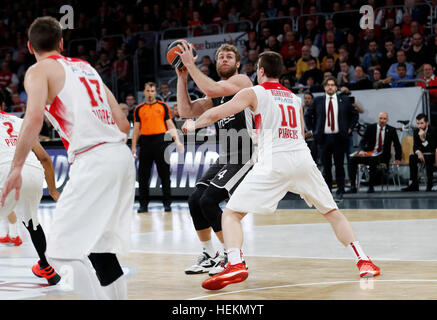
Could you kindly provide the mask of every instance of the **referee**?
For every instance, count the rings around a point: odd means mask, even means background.
[[[171,211],[170,170],[170,166],[165,159],[165,150],[169,143],[164,140],[164,135],[168,131],[174,140],[178,149],[182,154],[184,151],[184,147],[180,140],[169,109],[166,103],[156,99],[157,92],[155,83],[151,82],[147,82],[144,89],[145,101],[137,106],[134,111],[134,125],[132,139],[132,153],[136,157],[138,140],[140,145],[138,174],[139,190],[139,198],[140,206],[137,213],[148,212],[149,194],[149,183],[153,162],[155,162],[159,176],[161,180],[163,193],[163,204],[166,211]]]

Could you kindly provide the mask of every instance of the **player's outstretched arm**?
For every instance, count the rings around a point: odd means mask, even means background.
[[[125,114],[124,114],[111,91],[108,89],[106,85],[104,85],[104,87],[106,94],[111,110],[114,119],[117,125],[122,132],[126,133],[126,135],[129,135],[130,129],[130,124]]]
[[[193,131],[196,129],[206,127],[219,120],[237,113],[243,110],[248,106],[253,112],[257,107],[257,98],[255,92],[248,88],[244,89],[237,94],[229,101],[217,107],[211,109],[202,114],[196,121],[191,120],[187,120],[184,124],[182,129],[185,133],[188,131]]]
[[[35,141],[32,150],[35,154],[38,159],[41,163],[44,169],[45,177],[50,195],[56,202],[61,194],[56,190],[55,177],[53,165],[51,158],[44,148],[42,146],[39,141]]]

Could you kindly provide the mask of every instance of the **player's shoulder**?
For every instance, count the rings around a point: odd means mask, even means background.
[[[243,74],[237,73],[226,80],[232,82],[237,83],[242,87],[252,87],[253,85],[253,84],[249,77],[245,74]]]
[[[52,74],[56,72],[57,68],[62,68],[55,60],[49,59],[45,59],[35,63],[28,68],[25,75],[27,77],[34,75],[48,74]]]

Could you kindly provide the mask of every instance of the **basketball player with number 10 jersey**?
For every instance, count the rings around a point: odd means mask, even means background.
[[[249,276],[243,260],[241,250],[243,238],[241,220],[247,213],[274,213],[279,202],[288,191],[299,194],[309,206],[314,206],[330,223],[339,241],[349,248],[356,261],[361,277],[372,277],[380,274],[380,269],[374,265],[362,249],[349,222],[339,210],[324,180],[313,159],[304,139],[304,126],[301,103],[301,99],[280,84],[279,79],[283,69],[283,61],[281,56],[274,52],[263,52],[259,57],[257,70],[258,86],[241,90],[232,100],[218,107],[208,110],[195,121],[187,120],[182,130],[191,131],[209,125],[217,120],[240,111],[246,106],[253,112],[258,136],[258,161],[234,192],[227,205],[222,220],[225,245],[228,250],[229,262],[224,271],[204,281],[202,287],[209,290],[218,290],[229,284],[243,281]]]
[[[63,49],[62,29],[58,21],[51,17],[42,17],[36,19],[29,28],[29,51],[33,54],[38,62],[27,70],[24,84],[28,97],[28,104],[10,173],[4,187],[1,200],[5,198],[10,191],[19,187],[22,165],[30,149],[31,143],[36,140],[45,114],[61,136],[71,164],[68,181],[57,204],[47,242],[47,256],[53,266],[60,270],[63,268],[72,272],[72,277],[67,276],[63,279],[75,282],[70,284],[81,297],[87,299],[122,299],[127,297],[125,277],[115,254],[128,254],[130,246],[130,224],[134,201],[135,181],[135,169],[134,160],[126,143],[130,125],[111,92],[103,83],[97,71],[85,61],[64,57],[60,53]],[[95,271],[90,268],[87,259],[89,259]]]

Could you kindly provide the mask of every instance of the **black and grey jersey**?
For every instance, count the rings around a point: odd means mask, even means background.
[[[247,108],[240,112],[222,119],[218,120],[215,124],[219,145],[220,155],[219,161],[223,163],[239,164],[243,164],[251,159],[254,148],[252,139],[254,136],[254,122],[252,114],[248,108]],[[213,106],[216,107],[231,100],[234,95],[222,97],[212,98]]]

